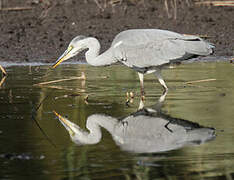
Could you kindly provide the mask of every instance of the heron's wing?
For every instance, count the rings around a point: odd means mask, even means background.
[[[210,54],[206,51],[208,51],[207,43],[200,38],[196,36],[186,36],[176,33],[168,31],[158,30],[129,30],[123,32],[116,36],[113,42],[111,47],[112,47],[116,57],[121,61],[128,66],[133,67],[135,66],[140,68],[154,66],[158,66],[171,62],[169,61],[187,59],[194,55],[205,55]]]

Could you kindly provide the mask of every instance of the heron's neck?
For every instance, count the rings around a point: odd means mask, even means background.
[[[106,52],[99,55],[101,46],[100,45],[99,41],[95,38],[93,37],[88,37],[86,41],[86,45],[88,49],[88,50],[85,55],[86,55],[86,59],[89,64],[95,66],[101,66],[108,65],[114,63],[112,54],[111,52],[107,50]]]
[[[118,122],[118,120],[109,116],[99,115],[93,115],[89,117],[87,121],[86,126],[89,131],[89,132],[83,130],[79,128],[77,128],[76,137],[77,138],[72,140],[75,141],[77,141],[83,144],[94,144],[98,143],[101,139],[102,135],[101,128],[102,127],[108,131],[112,134],[113,130],[115,126]]]

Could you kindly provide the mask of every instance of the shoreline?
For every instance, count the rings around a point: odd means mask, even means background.
[[[201,63],[218,62],[227,62],[234,61],[234,56],[205,56],[207,57],[202,57],[194,58],[189,60],[181,61],[181,64],[197,63]],[[23,62],[17,61],[19,62],[7,61],[0,61],[0,65],[5,68],[11,67],[14,66],[50,66],[54,64],[52,63],[54,62],[33,61],[35,62]],[[85,61],[76,61],[70,60],[72,61],[66,61],[59,65],[80,65],[85,64],[90,65]],[[120,62],[119,64],[121,64]],[[114,63],[113,65],[115,65]]]

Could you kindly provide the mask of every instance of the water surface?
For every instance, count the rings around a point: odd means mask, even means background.
[[[128,149],[124,148],[106,128],[101,128],[102,136],[101,140],[94,144],[78,145],[72,141],[67,130],[63,126],[53,112],[57,112],[86,131],[86,120],[95,115],[103,115],[117,120],[126,118],[139,112],[140,94],[139,81],[136,73],[130,69],[119,65],[102,68],[92,67],[84,64],[80,65],[62,65],[51,72],[46,65],[36,66],[15,66],[7,67],[8,75],[0,87],[0,140],[1,144],[0,155],[0,179],[23,179],[27,178],[40,179],[155,179],[206,179],[233,178],[234,166],[234,118],[234,86],[233,82],[234,72],[234,64],[218,62],[201,63],[183,64],[172,69],[165,69],[162,73],[169,88],[169,92],[160,108],[160,112],[164,115],[198,124],[203,127],[211,127],[216,129],[217,138],[212,138],[208,141],[198,141],[163,151],[147,152],[138,152],[136,148]],[[146,109],[154,109],[162,94],[162,89],[154,75],[146,75],[145,80],[146,97],[144,103]],[[80,76],[83,71],[87,80],[71,80],[39,86],[34,84],[61,79],[67,79],[74,76]],[[126,104],[126,92],[133,92],[135,97]],[[188,84],[186,82],[213,78],[212,81]],[[50,140],[50,142],[38,127],[34,120],[37,121]],[[132,126],[128,123],[121,123],[128,128]],[[173,131],[171,137],[175,138],[176,131]],[[174,125],[169,124],[169,128]]]

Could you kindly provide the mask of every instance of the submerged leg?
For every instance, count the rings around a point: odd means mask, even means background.
[[[162,95],[160,97],[158,101],[158,104],[162,103],[161,104],[164,102],[168,92],[166,91],[164,91]]]
[[[164,92],[160,97],[157,103],[151,107],[154,109],[158,112],[161,112],[162,107],[164,103],[165,99],[167,95],[167,91],[164,91]]]
[[[163,87],[164,89],[164,93],[168,91],[168,89],[165,82],[162,77],[161,74],[161,70],[157,70],[156,72],[155,70],[155,74],[158,79],[160,83]]]
[[[141,90],[141,94],[143,97],[145,93],[144,90],[144,85],[143,81],[144,77],[144,74],[143,74],[139,72],[138,73],[139,78],[140,82]]]

